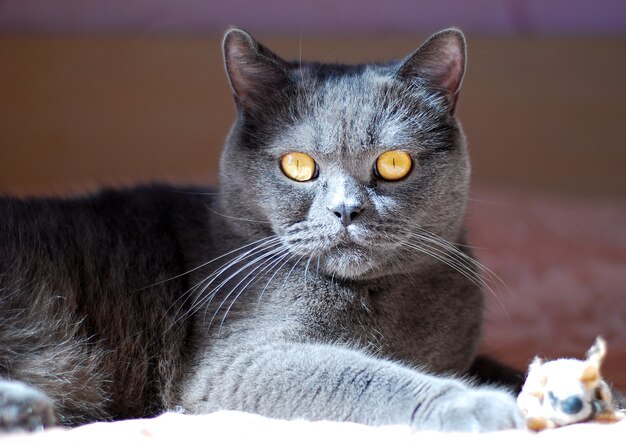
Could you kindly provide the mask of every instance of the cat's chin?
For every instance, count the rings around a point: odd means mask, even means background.
[[[378,271],[378,267],[376,262],[372,256],[359,247],[340,247],[329,251],[321,257],[321,266],[323,271],[327,274],[338,278],[349,279],[353,279],[362,278]]]
[[[341,258],[336,260],[331,258],[326,260],[322,267],[323,272],[330,276],[342,279],[354,279],[361,278],[372,272],[372,267],[365,263],[348,262],[347,258]]]

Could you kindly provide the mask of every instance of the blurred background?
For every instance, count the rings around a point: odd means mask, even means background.
[[[0,0],[0,189],[23,194],[75,190],[102,183],[124,183],[163,178],[203,181],[215,178],[216,159],[234,114],[220,54],[220,36],[230,24],[243,27],[288,59],[299,58],[349,62],[394,59],[408,54],[433,32],[454,25],[467,32],[469,43],[468,69],[458,110],[468,136],[477,182],[576,194],[626,196],[626,38],[626,3],[622,0],[308,0],[225,1],[205,0]]]
[[[498,286],[488,305],[485,350],[521,368],[535,354],[581,356],[599,332],[606,336],[610,349],[609,373],[622,388],[626,388],[626,190],[626,1],[622,0],[308,0],[225,1],[205,0],[0,0],[0,192],[21,195],[44,195],[83,192],[104,185],[124,185],[155,180],[215,183],[220,149],[235,114],[220,55],[221,34],[230,25],[242,26],[283,57],[349,62],[378,61],[404,57],[434,31],[458,25],[468,35],[468,68],[457,110],[468,137],[473,164],[474,189],[469,212],[472,241],[480,258],[503,278],[509,288]]]

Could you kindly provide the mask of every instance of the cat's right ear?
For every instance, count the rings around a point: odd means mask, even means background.
[[[223,42],[223,52],[226,71],[237,107],[242,111],[247,112],[262,108],[265,101],[288,85],[290,81],[286,62],[259,43],[249,34],[241,29],[231,28],[226,32]]]

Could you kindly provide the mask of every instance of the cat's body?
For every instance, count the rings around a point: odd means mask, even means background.
[[[225,408],[251,411],[275,417],[346,420],[375,424],[406,423],[420,428],[489,430],[520,425],[515,403],[506,393],[491,389],[473,389],[461,382],[440,375],[467,375],[477,351],[482,313],[482,295],[476,266],[464,246],[463,218],[470,170],[463,136],[453,113],[464,66],[464,42],[458,30],[439,33],[403,63],[355,66],[285,63],[241,31],[232,30],[225,39],[226,64],[239,112],[222,158],[220,191],[157,186],[109,192],[71,200],[0,200],[0,379],[22,381],[49,394],[59,420],[69,423],[150,415],[180,406],[192,414]],[[384,180],[376,166],[383,152],[408,154],[413,162],[400,179]],[[289,152],[302,152],[316,163],[307,180],[291,179],[281,162]],[[6,387],[13,382],[0,381],[0,425],[5,404],[29,404]],[[22,398],[35,395],[26,388]]]
[[[159,283],[189,269],[194,260],[192,253],[200,254],[195,245],[206,245],[209,233],[205,209],[197,198],[160,187],[126,192],[113,191],[78,200],[7,200],[0,202],[1,220],[0,238],[3,248],[0,257],[0,309],[2,313],[0,357],[0,370],[4,377],[24,381],[43,390],[64,406],[60,408],[61,420],[69,423],[143,415],[157,412],[176,399],[177,387],[185,375],[185,366],[193,354],[193,320],[172,321],[177,312],[176,299],[188,289],[189,275]],[[200,223],[193,240],[185,234],[189,227]],[[182,300],[181,312],[189,305],[189,300]],[[199,204],[184,204],[192,198]],[[150,255],[145,254],[146,247],[153,249]]]

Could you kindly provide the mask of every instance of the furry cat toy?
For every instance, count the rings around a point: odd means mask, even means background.
[[[613,409],[611,390],[600,374],[600,367],[606,354],[606,342],[599,336],[593,345],[587,352],[587,360],[561,359],[545,362],[537,356],[530,365],[526,381],[518,398],[518,404],[525,417],[528,428],[537,431],[589,420],[608,422],[620,420],[624,414]]]

